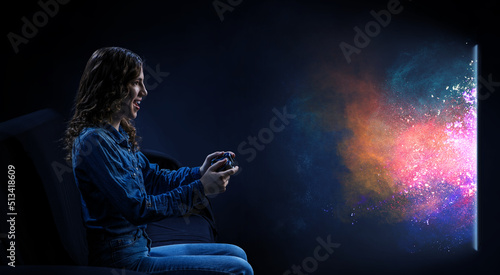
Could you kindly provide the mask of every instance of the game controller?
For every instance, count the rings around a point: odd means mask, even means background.
[[[221,160],[226,159],[227,159],[227,161],[224,166],[220,167],[217,171],[218,172],[224,171],[235,167],[236,165],[235,161],[231,154],[229,153],[224,153],[222,156],[215,158],[211,161],[211,165],[212,165]]]

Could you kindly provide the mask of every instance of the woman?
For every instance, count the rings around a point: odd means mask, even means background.
[[[223,166],[227,160],[221,160],[211,166],[211,161],[226,152],[216,152],[208,155],[201,167],[189,168],[181,168],[175,171],[162,170],[155,164],[151,164],[139,150],[135,129],[131,121],[137,117],[141,102],[147,94],[144,82],[141,58],[130,50],[115,47],[96,50],[89,60],[83,73],[76,98],[73,117],[69,123],[65,139],[68,160],[72,162],[74,176],[82,197],[82,209],[86,228],[89,251],[89,265],[95,265],[129,269],[142,272],[160,274],[253,274],[252,268],[247,261],[245,252],[237,246],[226,244],[187,244],[173,245],[151,248],[151,241],[145,232],[146,223],[174,215],[183,215],[195,207],[205,203],[206,196],[224,192],[230,177],[238,170],[238,166],[222,172],[217,172],[218,168]]]

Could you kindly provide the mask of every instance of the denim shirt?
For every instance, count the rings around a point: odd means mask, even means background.
[[[108,236],[114,236],[132,233],[144,228],[146,223],[158,220],[168,216],[185,214],[198,204],[202,204],[205,197],[203,185],[199,179],[200,175],[199,167],[193,168],[184,167],[174,171],[163,169],[159,169],[158,165],[150,163],[146,157],[141,152],[132,150],[128,140],[128,136],[122,128],[118,131],[107,123],[104,127],[85,128],[75,140],[73,146],[72,157],[74,177],[80,191],[82,200],[82,209],[85,226],[92,232]]]

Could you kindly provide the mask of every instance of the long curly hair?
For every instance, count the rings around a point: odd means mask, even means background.
[[[72,153],[72,148],[75,138],[79,136],[83,129],[89,127],[99,127],[111,121],[112,115],[119,111],[124,100],[129,96],[128,83],[139,76],[143,63],[142,59],[136,54],[129,50],[118,47],[107,47],[96,50],[89,59],[84,70],[74,104],[74,114],[69,122],[65,133],[64,142],[64,147],[67,153],[66,160],[71,163]],[[129,136],[129,140],[134,150],[138,150],[139,148],[136,136],[136,130],[131,120],[125,118],[121,120],[120,125]]]

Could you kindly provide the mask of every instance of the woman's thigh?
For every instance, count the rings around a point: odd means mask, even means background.
[[[142,258],[137,265],[136,271],[154,274],[167,274],[171,275],[178,274],[236,274],[253,275],[253,270],[249,263],[245,260],[239,257],[234,256],[216,255],[198,255],[194,256],[190,255],[184,255],[180,256],[167,256],[159,257],[151,256]]]
[[[247,256],[243,249],[235,245],[230,244],[216,243],[193,243],[191,244],[180,244],[161,246],[152,248],[150,254],[153,257],[183,256],[192,255],[190,256],[201,255],[224,256],[232,256],[240,258],[247,261]]]

